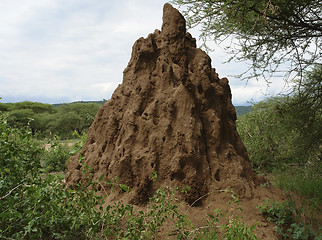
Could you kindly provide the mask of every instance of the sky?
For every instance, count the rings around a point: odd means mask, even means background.
[[[132,46],[139,37],[146,37],[156,29],[161,29],[163,5],[168,1],[162,0],[22,0],[1,0],[0,5],[0,92],[1,102],[35,101],[45,103],[64,103],[76,101],[87,101],[109,99],[118,85],[122,83],[123,72],[130,59]],[[230,57],[224,50],[224,46],[210,43],[215,50],[208,53],[212,60],[212,67],[215,68],[220,77],[228,77],[233,97],[233,105],[247,105],[249,101],[257,102],[266,98],[269,94],[273,95],[281,92],[285,85],[282,79],[274,79],[268,88],[266,82],[251,79],[247,83],[233,76],[242,73],[248,66],[244,63],[222,63]],[[200,33],[197,29],[190,29],[189,31],[197,40]],[[197,41],[197,45],[201,46],[201,42]]]

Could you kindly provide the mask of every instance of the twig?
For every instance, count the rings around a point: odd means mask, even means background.
[[[209,229],[209,226],[207,225],[205,226],[201,226],[197,228],[190,231],[188,232],[190,232],[188,236],[189,236],[195,233],[196,232],[197,232],[203,229]]]
[[[197,202],[203,198],[208,196],[209,195],[213,193],[215,193],[215,191],[211,191],[213,192],[209,192],[200,197],[193,202],[188,208],[185,212],[184,215],[186,215],[190,208]],[[216,191],[219,192],[226,192],[226,190],[217,189]]]
[[[23,185],[24,184],[19,184],[19,185],[10,190],[6,195],[0,198],[0,200],[2,200],[10,195],[14,190]]]
[[[248,134],[250,138],[254,138],[253,137],[247,130],[247,134]]]
[[[102,182],[98,181],[97,182],[103,189],[106,195],[108,195],[108,194],[105,188],[101,183]]]
[[[188,208],[185,212],[184,215],[186,215],[189,209],[197,202],[203,198],[208,196],[209,195],[213,193],[214,192],[211,192],[207,193],[195,200]]]

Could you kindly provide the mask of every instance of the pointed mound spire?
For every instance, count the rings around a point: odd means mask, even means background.
[[[181,36],[181,37],[185,36],[186,32],[186,22],[184,18],[178,10],[172,7],[172,5],[168,3],[167,2],[164,6],[163,11],[163,22],[161,32],[162,30],[162,34],[173,37],[177,36]]]

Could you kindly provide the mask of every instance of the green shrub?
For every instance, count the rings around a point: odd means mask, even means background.
[[[247,149],[254,168],[266,172],[271,172],[286,165],[297,165],[301,167],[309,167],[317,173],[321,175],[321,150],[322,140],[321,136],[322,122],[322,100],[321,95],[322,83],[321,79],[322,75],[322,66],[318,65],[306,74],[302,81],[297,81],[293,90],[289,96],[271,98],[256,104],[252,108],[252,112],[239,117],[237,123],[238,131]]]
[[[265,205],[260,206],[258,207],[262,215],[270,221],[276,224],[275,230],[285,239],[289,239],[290,238],[296,240],[313,239],[315,236],[317,240],[322,236],[316,236],[315,232],[303,222],[301,214],[302,214],[302,210],[296,207],[295,201],[289,200],[289,201],[285,201],[281,203],[276,202],[272,201],[266,201]]]
[[[41,164],[44,153],[44,148],[32,133],[29,128],[18,129],[8,126],[5,115],[1,114],[0,117],[0,187],[0,239],[85,239],[92,234],[96,222],[100,218],[101,214],[95,207],[101,200],[94,192],[84,188],[80,191],[76,191],[65,189],[61,182],[64,176],[45,174]]]
[[[43,166],[47,172],[58,172],[65,171],[66,167],[66,162],[69,158],[71,156],[70,153],[70,148],[68,145],[59,143],[58,141],[50,141],[49,144],[50,144],[50,148],[44,153],[43,158]]]
[[[84,134],[80,135],[75,131],[73,135],[73,136],[77,137],[77,140],[62,141],[59,136],[54,136],[54,138],[53,139],[49,139],[48,143],[49,147],[45,152],[43,156],[43,162],[42,164],[44,168],[47,172],[58,172],[65,171],[66,165],[66,161],[72,156],[76,155],[77,152],[80,151],[87,138],[87,134]],[[70,142],[73,145],[69,145]]]
[[[21,128],[29,126],[33,133],[43,138],[47,138],[56,135],[63,139],[68,139],[73,138],[74,131],[77,131],[79,135],[87,131],[93,120],[101,104],[97,103],[79,103],[61,104],[54,109],[53,105],[34,102],[24,101],[26,102],[10,103],[5,104],[1,103],[0,108],[8,114],[8,125],[12,127]]]
[[[19,130],[8,126],[4,116],[0,114],[0,128],[1,132],[0,145],[0,172],[1,176],[0,189],[0,239],[110,239],[153,239],[158,235],[160,229],[167,220],[173,224],[173,233],[180,239],[192,238],[197,239],[214,239],[220,228],[218,221],[208,220],[209,225],[202,229],[194,229],[187,217],[178,210],[179,200],[175,197],[178,191],[168,187],[158,189],[150,201],[146,211],[134,211],[133,206],[117,202],[103,209],[105,196],[97,195],[96,182],[89,182],[85,185],[80,184],[76,186],[77,190],[66,188],[63,182],[64,174],[48,174],[41,166],[42,157],[45,153],[44,148],[28,128]],[[253,233],[238,221],[233,221],[223,227],[221,231],[229,240],[229,236],[241,236],[240,239]],[[111,191],[131,190],[123,184],[119,184],[119,188],[114,188],[115,182],[110,182]],[[151,178],[156,180],[158,174],[154,173]],[[51,161],[54,163],[54,156]]]
[[[99,183],[89,182],[85,185],[80,184],[76,186],[77,190],[66,188],[63,182],[64,174],[49,174],[42,166],[51,166],[59,168],[63,161],[61,157],[67,156],[67,151],[60,148],[59,144],[53,147],[50,160],[43,160],[47,153],[42,144],[36,137],[29,128],[18,129],[8,126],[5,115],[0,114],[0,221],[0,239],[117,239],[153,239],[158,235],[161,228],[166,222],[172,223],[173,229],[169,234],[176,235],[177,239],[217,239],[218,235],[223,235],[225,239],[257,239],[253,233],[254,227],[248,228],[236,218],[227,217],[227,223],[223,225],[218,224],[223,213],[211,215],[203,228],[194,228],[186,215],[181,213],[178,207],[180,203],[176,196],[180,190],[167,187],[158,189],[150,201],[145,211],[135,211],[133,206],[117,202],[103,209],[105,196],[98,195],[95,186]],[[115,182],[110,182],[111,191],[132,191],[128,187],[122,184],[114,188]],[[76,151],[82,146],[83,140],[73,148],[68,152]],[[157,172],[151,175],[152,180],[157,181]],[[191,189],[187,186],[179,192],[184,193]],[[81,136],[84,141],[87,136]],[[238,201],[232,195],[233,200]],[[84,171],[89,168],[83,167]]]
[[[317,143],[310,145],[312,141],[304,137],[298,127],[293,120],[293,116],[282,112],[281,108],[287,99],[284,98],[274,98],[258,103],[253,106],[253,111],[238,118],[237,127],[239,133],[247,149],[251,161],[254,168],[260,171],[267,172],[271,172],[275,169],[281,168],[285,165],[298,165],[302,167],[307,166],[311,166],[311,169],[321,172],[321,166],[320,162],[321,156],[321,152]],[[314,142],[318,142],[316,138]]]
[[[291,191],[303,197],[305,202],[309,204],[310,208],[313,210],[317,210],[322,203],[322,177],[310,168],[288,167],[275,171],[272,177],[272,181],[275,186],[285,191]]]
[[[294,140],[298,138],[298,131],[292,131],[284,124],[289,124],[288,119],[283,118],[278,112],[277,107],[282,99],[271,99],[259,103],[253,106],[253,111],[238,118],[237,125],[239,133],[246,147],[253,166],[256,170],[267,172],[271,172],[275,168],[279,168],[284,164],[288,164],[296,162],[302,163],[305,159],[302,159],[302,154],[298,155],[299,147]]]
[[[2,195],[17,186],[30,181],[38,176],[38,171],[41,167],[41,159],[44,151],[37,140],[32,134],[31,130],[27,127],[22,129],[11,128],[7,123],[7,116],[0,113],[0,175],[2,184],[0,186],[0,192]]]

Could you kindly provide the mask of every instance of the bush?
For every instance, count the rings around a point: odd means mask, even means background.
[[[31,130],[27,128],[20,129],[12,128],[7,124],[7,116],[0,113],[0,174],[1,180],[0,191],[2,195],[25,182],[29,184],[33,179],[38,177],[38,172],[41,167],[41,159],[44,151],[37,140],[32,134]]]
[[[266,172],[271,172],[286,165],[297,165],[314,171],[318,174],[321,174],[321,161],[322,157],[321,153],[322,140],[321,136],[322,122],[322,106],[321,87],[322,66],[317,66],[307,73],[303,81],[297,81],[294,88],[289,96],[271,98],[259,103],[253,105],[251,112],[238,118],[237,124],[238,130],[242,139],[245,144],[254,168]]]
[[[45,150],[42,145],[31,132],[30,128],[18,129],[8,126],[5,115],[0,114],[0,174],[1,178],[0,187],[0,239],[90,239],[94,232],[98,232],[102,230],[95,224],[101,220],[102,212],[95,207],[102,202],[102,198],[95,195],[95,191],[80,187],[80,191],[76,191],[64,188],[62,181],[65,176],[57,175],[47,174],[41,165],[43,155]]]
[[[317,237],[314,231],[303,223],[301,213],[302,215],[302,210],[296,207],[295,202],[291,200],[287,201],[280,203],[272,201],[268,201],[263,205],[258,207],[262,215],[270,221],[276,223],[275,230],[285,239],[303,240],[310,239],[318,239],[322,236]]]
[[[53,105],[26,101],[24,102],[0,104],[0,110],[5,111],[8,115],[7,121],[9,126],[18,128],[22,128],[29,126],[33,133],[43,138],[46,137],[51,137],[54,135],[58,136],[63,139],[73,138],[74,131],[77,131],[79,135],[87,131],[93,120],[101,104],[97,103],[81,103],[61,104],[54,109]]]
[[[14,233],[24,228],[23,223],[21,226],[21,221],[26,219],[22,212],[25,211],[32,211],[32,209],[26,208],[25,204],[26,200],[26,189],[33,187],[37,183],[41,182],[39,171],[41,170],[41,158],[43,153],[43,149],[33,135],[29,128],[19,129],[11,128],[7,123],[6,116],[0,113],[0,175],[1,179],[0,186],[0,206],[1,212],[0,217],[0,237],[6,236],[6,232]]]
[[[317,175],[316,171],[314,171],[310,168],[288,167],[290,168],[285,168],[280,170],[276,170],[272,176],[272,181],[274,185],[281,189],[285,191],[291,191],[303,197],[307,207],[312,210],[318,210],[322,203],[322,180],[321,176]]]
[[[247,149],[251,161],[254,168],[260,171],[267,172],[271,172],[274,168],[278,168],[283,165],[298,162],[296,163],[301,163],[305,160],[298,155],[299,147],[297,143],[294,140],[298,138],[298,132],[293,130],[292,132],[289,127],[285,126],[285,124],[289,124],[287,116],[281,116],[278,111],[277,107],[282,99],[278,98],[273,98],[254,105],[251,112],[238,118],[237,125],[238,131]]]
[[[179,239],[193,238],[198,239],[216,239],[218,231],[228,239],[233,236],[239,239],[257,239],[252,232],[253,228],[247,229],[245,225],[236,219],[231,221],[225,225],[218,225],[218,219],[221,215],[213,218],[204,229],[194,229],[185,215],[180,213],[178,207],[179,203],[175,196],[176,190],[167,187],[158,189],[149,204],[149,208],[145,211],[134,211],[133,206],[118,202],[103,209],[105,196],[98,195],[95,186],[100,183],[88,182],[85,186],[80,184],[76,186],[77,190],[66,188],[63,183],[64,174],[49,174],[41,167],[42,157],[45,150],[28,128],[19,130],[7,125],[6,118],[0,114],[0,129],[1,133],[0,144],[0,174],[1,178],[0,187],[0,239],[111,239],[148,239],[155,238],[166,221],[172,222],[175,236]],[[114,188],[115,182],[110,184],[113,191],[129,191],[128,187],[122,184]],[[54,154],[50,163],[54,163]],[[155,173],[153,180],[157,178]],[[57,149],[58,145],[53,150]]]
[[[69,141],[67,142],[61,141],[61,140],[58,136],[54,136],[54,138],[49,140],[48,142],[49,148],[44,152],[43,159],[43,166],[47,172],[58,172],[65,171],[66,165],[66,161],[72,156],[76,155],[77,152],[80,151],[87,138],[87,134],[84,134],[80,135],[75,131],[73,135],[73,136],[77,137],[77,140],[74,139],[73,142]],[[73,143],[70,147],[69,143]]]
[[[254,105],[252,112],[239,117],[237,123],[237,129],[247,149],[251,161],[254,168],[260,171],[267,172],[271,172],[275,169],[278,169],[286,165],[305,167],[309,167],[319,173],[321,173],[321,152],[320,148],[321,138],[314,137],[314,142],[310,137],[304,137],[298,123],[299,119],[294,120],[294,116],[288,112],[287,103],[291,99],[283,98],[272,98]],[[310,134],[306,132],[306,136]]]

